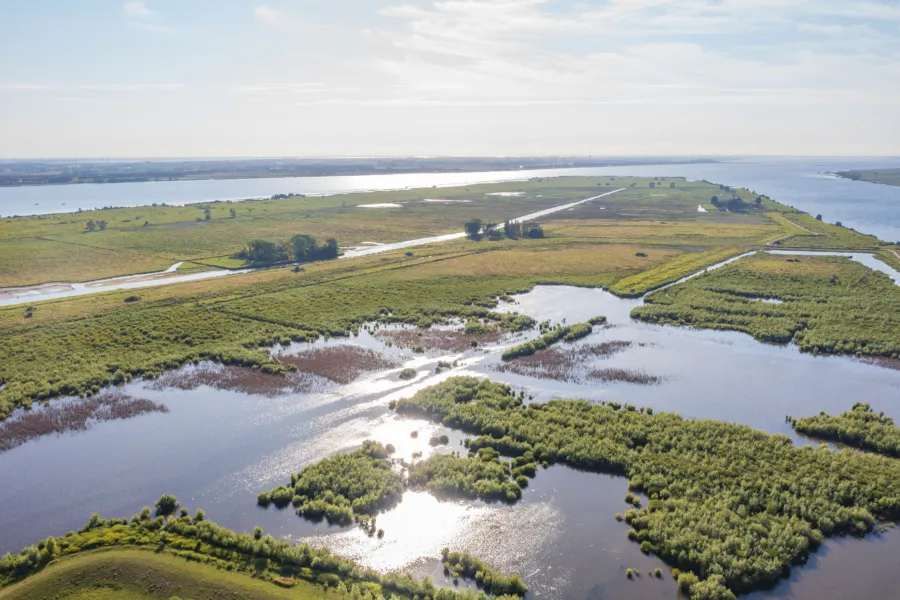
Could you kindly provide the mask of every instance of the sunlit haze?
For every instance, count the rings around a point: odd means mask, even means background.
[[[775,154],[888,155],[900,153],[900,10],[896,0],[574,0],[324,0],[212,1],[19,0],[0,4],[0,31],[4,48],[0,71],[0,157],[88,157],[235,156]]]

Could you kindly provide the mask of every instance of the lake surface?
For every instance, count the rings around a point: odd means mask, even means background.
[[[751,189],[815,215],[820,213],[827,222],[841,221],[845,225],[890,241],[900,241],[900,188],[847,180],[825,175],[829,172],[858,168],[900,168],[900,158],[809,158],[757,157],[718,163],[634,166],[469,173],[410,174],[386,175],[126,183],[0,188],[0,212],[2,216],[67,212],[111,206],[134,206],[164,203],[176,205],[219,200],[236,200],[269,197],[278,193],[331,194],[362,191],[457,185],[565,175],[682,176]]]
[[[355,527],[341,528],[304,521],[291,512],[256,507],[256,493],[288,481],[289,473],[335,453],[352,449],[368,438],[396,445],[399,456],[410,459],[413,452],[434,453],[427,440],[436,433],[447,433],[452,440],[441,452],[459,448],[463,435],[427,421],[400,417],[388,410],[388,402],[454,375],[475,374],[527,389],[537,402],[562,397],[614,400],[695,417],[720,419],[788,435],[799,444],[813,443],[794,434],[783,417],[848,410],[860,398],[900,420],[900,373],[848,358],[806,356],[793,347],[763,345],[740,333],[700,331],[633,322],[628,315],[642,300],[616,298],[603,290],[543,285],[500,309],[519,311],[540,320],[578,322],[605,314],[610,323],[577,344],[611,341],[632,341],[631,347],[602,361],[605,367],[639,369],[664,379],[660,385],[568,383],[494,371],[504,348],[522,340],[521,336],[462,353],[418,355],[386,345],[366,331],[348,340],[318,341],[313,347],[350,343],[376,349],[419,371],[414,381],[399,381],[397,368],[367,375],[346,386],[333,385],[316,393],[263,397],[202,387],[193,391],[150,389],[146,383],[129,384],[128,391],[169,406],[169,414],[149,414],[127,421],[101,423],[89,431],[33,440],[0,456],[0,552],[14,551],[43,537],[79,528],[95,510],[106,516],[129,516],[165,493],[174,493],[188,508],[204,508],[211,520],[243,532],[259,525],[277,537],[323,545],[376,569],[403,569],[444,580],[437,557],[442,546],[470,551],[502,570],[521,573],[535,598],[677,598],[670,575],[660,582],[645,574],[664,564],[626,539],[627,524],[616,522],[613,515],[625,509],[626,480],[556,466],[539,472],[519,503],[511,506],[478,502],[442,502],[425,493],[408,492],[400,506],[377,518],[385,538],[371,538]],[[890,532],[871,540],[830,540],[805,568],[795,568],[782,585],[753,598],[885,597],[900,545],[900,532]],[[435,375],[438,360],[459,359],[458,368]],[[634,582],[623,577],[626,568],[638,568],[645,576]],[[310,347],[297,344],[289,352]],[[847,560],[860,568],[844,568]]]

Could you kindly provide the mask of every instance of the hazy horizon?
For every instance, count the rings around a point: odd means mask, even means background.
[[[285,0],[212,2],[86,0],[76,3],[38,0],[3,5],[0,32],[11,52],[0,66],[0,158],[307,158],[533,156],[779,156],[886,157],[900,155],[900,7],[895,1],[793,0],[612,0],[593,2],[569,0]]]

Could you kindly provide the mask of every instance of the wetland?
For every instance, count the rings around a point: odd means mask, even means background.
[[[250,535],[257,526],[277,540],[325,549],[375,572],[406,571],[447,587],[474,561],[441,550],[470,554],[500,573],[519,574],[532,598],[675,598],[679,594],[672,567],[697,575],[695,597],[728,597],[723,586],[754,598],[818,598],[826,588],[848,595],[882,593],[899,539],[894,531],[881,532],[874,518],[894,518],[894,489],[884,488],[897,459],[817,450],[818,443],[796,432],[784,415],[840,414],[861,398],[889,418],[900,418],[900,373],[857,358],[891,357],[897,287],[888,276],[846,257],[762,254],[774,239],[800,246],[806,237],[845,253],[873,251],[871,237],[827,224],[805,236],[806,216],[765,197],[759,209],[723,213],[708,202],[717,186],[671,179],[631,180],[556,181],[557,190],[508,184],[477,191],[493,201],[517,203],[484,217],[499,220],[593,196],[599,187],[626,191],[540,218],[545,239],[455,240],[339,261],[309,264],[301,274],[284,268],[142,290],[139,302],[125,302],[126,290],[46,302],[0,310],[0,342],[8,359],[0,369],[5,426],[79,402],[94,402],[109,390],[160,407],[125,420],[86,417],[90,426],[43,430],[0,455],[0,551],[15,552],[39,539],[79,528],[93,511],[108,516],[133,514],[164,492],[205,510],[223,527]],[[548,449],[537,453],[538,440],[519,429],[519,412],[539,419],[572,405],[616,426],[585,451],[603,464],[573,458],[556,433],[536,432]],[[459,381],[489,381],[485,405],[493,415],[472,414],[480,424],[389,408],[439,397]],[[781,457],[754,483],[757,497],[711,491],[729,471],[724,462],[757,464],[760,455]],[[710,465],[696,490],[683,484],[684,468],[657,462],[666,444]],[[852,489],[852,509],[838,510],[830,479],[785,500],[795,482],[819,481],[816,468],[832,470]],[[371,490],[326,483],[341,494],[322,497],[320,482],[303,487],[309,495],[294,494],[299,481],[329,479],[328,460]],[[461,226],[475,202],[428,203]],[[771,565],[744,553],[750,534],[772,542]],[[260,508],[259,497],[280,487],[294,509]],[[497,422],[531,450],[484,439]],[[477,477],[518,492],[501,502]],[[441,416],[482,403],[469,400],[440,406]],[[832,573],[847,559],[858,567],[837,580]],[[813,469],[801,477],[778,466],[788,463]],[[525,344],[536,351],[504,360],[504,354]],[[64,496],[44,493],[47,480],[68,490]],[[698,519],[716,527],[684,536]],[[534,342],[555,331],[564,333],[541,349]],[[406,470],[411,484],[400,493],[397,477]],[[641,507],[634,510],[623,500],[630,492]],[[663,306],[667,318],[643,318]],[[755,251],[708,273],[706,268]],[[572,431],[592,430],[580,421]]]

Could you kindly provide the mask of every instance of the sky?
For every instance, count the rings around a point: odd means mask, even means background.
[[[384,155],[699,155],[722,154],[817,155],[900,155],[900,0],[250,0],[0,0],[0,158],[39,157],[379,156]]]

